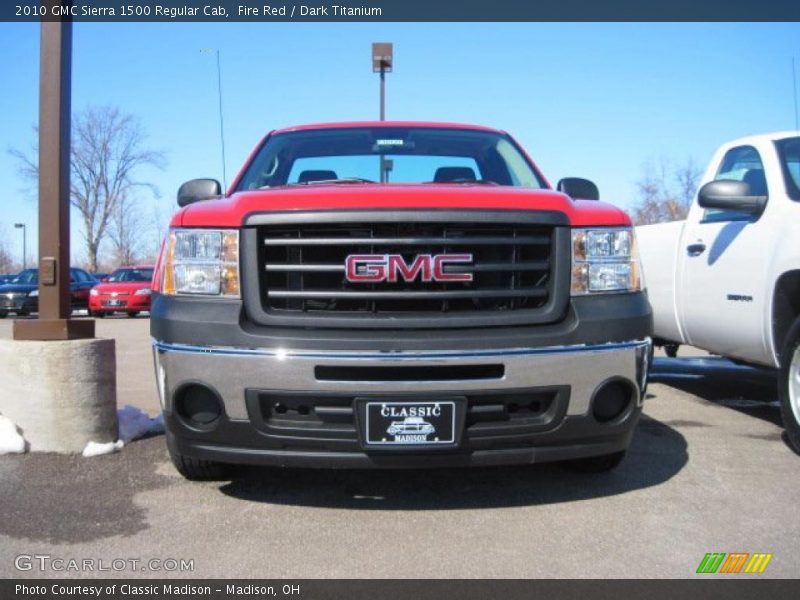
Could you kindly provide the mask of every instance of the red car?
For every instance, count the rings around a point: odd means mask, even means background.
[[[151,284],[154,266],[128,266],[119,268],[90,291],[89,306],[89,312],[91,316],[102,317],[115,312],[125,312],[130,317],[135,317],[142,311],[149,311],[151,303]]]

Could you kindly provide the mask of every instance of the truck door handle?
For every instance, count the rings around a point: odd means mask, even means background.
[[[706,247],[705,243],[697,243],[688,245],[686,249],[689,256],[693,257],[701,255],[705,251]]]

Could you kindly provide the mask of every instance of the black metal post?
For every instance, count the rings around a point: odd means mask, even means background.
[[[385,121],[385,69],[382,65],[380,72],[380,121]]]

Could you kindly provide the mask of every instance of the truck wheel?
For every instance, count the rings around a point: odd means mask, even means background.
[[[562,465],[570,470],[586,473],[601,473],[610,471],[616,468],[622,462],[627,452],[624,450],[618,452],[606,455],[590,457],[565,461]]]
[[[169,448],[169,454],[172,462],[178,472],[185,478],[192,481],[208,481],[224,479],[229,472],[229,466],[224,464],[206,460],[199,459],[175,453]]]
[[[664,351],[667,356],[671,358],[676,358],[678,353],[679,344],[672,343],[668,343],[663,346]]]
[[[0,319],[6,318],[8,314],[8,313],[4,311],[0,311]]]
[[[800,453],[800,318],[795,321],[789,331],[786,342],[780,357],[779,383],[778,387],[782,418],[789,442],[796,451]]]

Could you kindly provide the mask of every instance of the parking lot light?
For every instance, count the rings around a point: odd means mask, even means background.
[[[23,270],[27,269],[27,260],[26,237],[26,223],[15,223],[14,226],[17,229],[22,229],[23,241]]]

